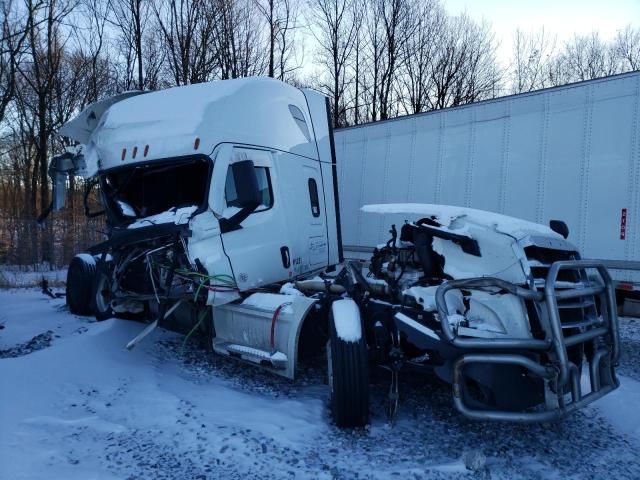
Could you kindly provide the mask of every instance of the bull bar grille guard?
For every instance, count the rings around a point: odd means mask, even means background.
[[[482,352],[464,354],[454,362],[453,381],[453,394],[455,407],[466,417],[481,420],[498,420],[527,423],[550,421],[557,419],[602,397],[620,385],[613,371],[619,360],[619,333],[614,284],[603,262],[587,260],[556,261],[550,266],[546,279],[544,292],[527,289],[499,279],[487,277],[448,281],[442,284],[436,292],[436,304],[443,334],[450,343],[459,348]],[[449,314],[444,295],[450,290],[498,288],[524,299],[536,302],[542,308],[546,308],[548,325],[544,327],[545,339],[472,338],[457,336],[448,321]],[[558,406],[540,411],[527,411],[519,412],[472,408],[465,404],[465,391],[464,366],[473,363],[516,365],[554,385]],[[564,337],[557,300],[581,298],[589,296],[599,296],[602,322],[598,326],[582,328],[580,333]],[[588,360],[591,391],[583,396],[579,368],[568,359],[567,347],[594,342],[593,355]],[[561,270],[587,270],[596,270],[602,280],[602,285],[591,280],[587,287],[556,290],[557,276]],[[530,358],[534,352],[555,354],[553,362],[543,365]],[[564,391],[570,381],[571,402],[566,403]],[[604,345],[595,346],[596,339],[604,339]]]

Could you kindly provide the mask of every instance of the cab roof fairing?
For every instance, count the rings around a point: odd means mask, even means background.
[[[87,166],[82,175],[89,178],[101,171],[125,165],[202,153],[209,154],[221,143],[253,145],[287,152],[318,160],[318,155],[313,124],[306,97],[321,94],[301,90],[274,79],[252,77],[183,86],[139,95],[122,95],[107,107],[96,111],[99,119],[92,118],[93,124],[83,128],[77,128],[83,116],[86,123],[91,106],[61,128],[60,133],[84,144],[83,152]],[[303,113],[309,134],[308,138],[289,109],[292,104]],[[196,139],[200,139],[198,149],[194,148]],[[110,98],[97,103],[109,103]],[[148,154],[143,155],[148,144]],[[137,146],[136,157],[132,158]]]

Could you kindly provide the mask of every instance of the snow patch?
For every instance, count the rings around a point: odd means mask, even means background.
[[[424,311],[431,312],[436,311],[436,301],[435,297],[438,286],[423,287],[416,286],[403,290],[403,295],[413,297],[416,302],[421,305]]]
[[[458,314],[450,314],[447,318],[448,323],[452,326],[457,326],[461,324],[461,323],[465,321],[465,319],[464,315]]]
[[[346,342],[356,342],[360,340],[362,335],[359,309],[356,303],[350,299],[336,300],[332,304],[332,310],[336,332],[339,338]]]
[[[44,278],[51,286],[63,285],[66,283],[67,269],[51,270],[39,267],[31,268],[26,268],[19,266],[4,265],[0,267],[0,288],[7,288],[39,286]]]
[[[272,354],[271,354],[270,358],[272,361],[285,362],[287,361],[287,357],[283,352],[279,352],[279,351]]]
[[[131,206],[125,202],[118,200],[117,202],[121,210],[123,215],[130,217],[135,217],[137,216],[135,212]]]
[[[296,289],[294,284],[289,282],[282,285],[282,286],[280,290],[280,294],[298,296],[304,296],[304,294],[297,289]]]
[[[437,284],[436,286],[424,287],[415,286],[403,291],[403,295],[412,296],[419,305],[422,305],[424,310],[428,312],[436,311],[437,307],[436,302],[436,292],[439,287]],[[462,293],[458,290],[450,290],[445,293],[445,300],[448,312],[451,314],[456,313],[461,313],[465,311],[465,307]]]
[[[614,391],[600,399],[589,407],[598,410],[609,422],[616,430],[624,433],[640,441],[640,413],[637,407],[640,403],[640,382],[631,378],[622,376],[618,376],[620,383],[620,387]]]
[[[126,228],[131,229],[146,227],[152,225],[170,223],[174,223],[177,225],[187,223],[192,215],[198,208],[197,206],[190,206],[176,209],[175,207],[167,211],[140,219],[131,224]]]
[[[184,368],[182,359],[159,357],[165,342],[183,341],[174,334],[158,329],[151,334],[151,339],[132,351],[124,350],[124,344],[140,331],[140,325],[135,322],[113,319],[101,322],[76,317],[63,310],[64,299],[49,299],[36,290],[15,292],[0,291],[0,303],[3,307],[0,341],[14,343],[23,339],[27,322],[31,330],[28,335],[51,327],[59,335],[49,347],[20,357],[0,359],[0,426],[0,477],[15,480],[113,478],[197,478],[212,459],[221,458],[242,472],[252,468],[256,445],[260,452],[269,447],[269,455],[261,455],[263,469],[265,464],[274,472],[285,462],[271,460],[278,452],[307,451],[322,442],[327,430],[323,396],[288,398],[249,392],[237,386],[238,380],[214,374],[204,375]],[[163,474],[144,463],[147,456],[154,465],[171,452],[187,460],[176,461],[171,474],[167,474],[169,466],[159,467]],[[252,478],[256,475],[225,475],[227,466],[218,466],[207,478]],[[281,360],[283,356],[276,353],[273,361]],[[136,447],[138,452],[126,453]]]
[[[289,295],[266,293],[254,293],[245,299],[242,303],[242,305],[250,306],[261,309],[270,311],[274,311],[280,306],[285,305],[281,310],[281,313],[291,313],[292,311],[291,304],[296,296],[294,295]]]

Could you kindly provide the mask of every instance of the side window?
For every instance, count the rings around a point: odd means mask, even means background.
[[[254,213],[266,210],[273,206],[273,200],[269,169],[266,167],[255,167],[256,174],[259,188],[261,193],[262,201],[261,205],[256,209]],[[235,188],[235,184],[232,170],[228,169],[225,186],[225,197],[227,207],[240,207],[237,203],[237,194]]]
[[[320,217],[320,209],[318,192],[316,180],[311,177],[308,181],[309,195],[310,198],[311,212],[314,217]]]
[[[311,138],[310,134],[304,115],[301,110],[297,107],[293,105],[289,105],[289,109],[292,116],[294,120],[302,132],[306,139],[310,142]]]

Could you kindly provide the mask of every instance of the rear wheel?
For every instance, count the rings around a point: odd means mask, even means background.
[[[96,272],[96,264],[94,258],[87,254],[81,254],[75,256],[70,263],[67,274],[66,291],[66,303],[71,313],[78,315],[92,315],[92,295]]]
[[[354,322],[360,323],[360,317],[358,307],[352,299],[337,300],[332,306],[329,322],[330,336],[327,348],[328,366],[328,378],[331,391],[331,406],[333,418],[338,427],[360,427],[366,425],[369,419],[369,389],[367,345],[359,324],[357,330],[358,335],[354,335]],[[351,305],[342,302],[350,302]]]

